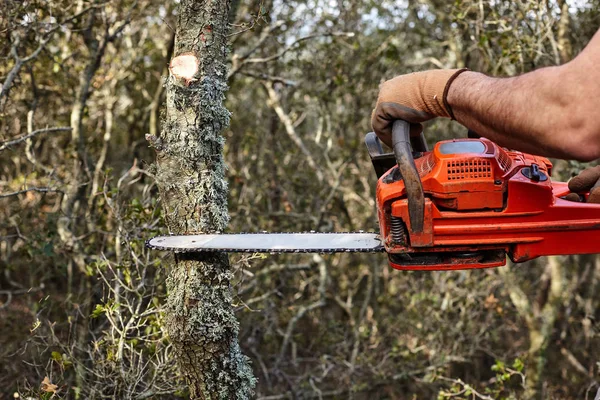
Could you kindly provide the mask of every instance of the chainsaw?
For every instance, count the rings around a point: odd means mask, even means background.
[[[469,138],[440,141],[429,151],[423,133],[411,136],[409,123],[395,120],[392,131],[393,152],[385,154],[379,140],[373,132],[367,133],[365,142],[378,179],[376,193],[379,232],[337,232],[206,234],[191,234],[154,237],[145,243],[149,248],[179,252],[318,253],[353,252],[386,252],[393,268],[403,270],[450,270],[495,267],[505,265],[507,255],[516,263],[548,255],[588,254],[600,252],[600,204],[571,202],[562,198],[570,193],[566,183],[551,181],[552,164],[547,158],[505,149],[493,142],[469,132]],[[580,193],[584,198],[590,193]]]

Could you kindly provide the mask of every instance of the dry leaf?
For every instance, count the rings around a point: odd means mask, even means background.
[[[51,383],[49,378],[46,376],[42,382],[41,385],[41,390],[45,392],[47,392],[56,393],[58,390],[58,386],[54,384]]]
[[[497,297],[496,299],[493,293],[487,297],[485,301],[484,306],[487,309],[491,309],[495,307],[498,302],[498,301]]]

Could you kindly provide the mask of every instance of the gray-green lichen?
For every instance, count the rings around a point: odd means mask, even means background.
[[[215,255],[200,261],[185,259],[178,260],[178,267],[186,270],[187,274],[172,274],[167,282],[169,292],[168,303],[169,317],[171,324],[169,331],[171,340],[180,346],[175,346],[182,369],[195,372],[193,378],[202,381],[200,398],[239,399],[251,398],[256,382],[247,357],[242,354],[237,340],[239,325],[231,306],[232,297],[229,282],[231,275],[225,255]],[[190,374],[185,375],[190,380]],[[213,283],[207,284],[207,280]]]

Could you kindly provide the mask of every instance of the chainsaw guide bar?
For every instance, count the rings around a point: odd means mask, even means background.
[[[290,233],[275,233],[261,232],[259,233],[212,234],[189,234],[173,236],[158,236],[147,241],[146,246],[153,249],[171,251],[178,253],[195,252],[274,253],[324,253],[355,252],[372,253],[386,251],[377,233],[357,232],[340,232],[326,233],[312,232]]]

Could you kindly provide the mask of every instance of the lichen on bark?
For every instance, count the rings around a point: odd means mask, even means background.
[[[230,114],[223,104],[227,87],[227,45],[229,0],[198,1],[184,0],[180,2],[175,42],[174,58],[182,54],[195,56],[198,61],[198,69],[194,76],[178,76],[171,71],[166,83],[166,105],[159,137],[150,139],[157,153],[156,178],[169,231],[173,234],[222,231],[228,223],[227,200],[227,184],[224,173],[222,131],[229,125]],[[168,292],[166,326],[175,349],[179,366],[189,385],[191,398],[212,399],[243,399],[251,397],[256,382],[247,357],[242,354],[238,341],[239,326],[232,309],[231,272],[227,256],[187,254],[175,256],[170,276],[167,282]]]

